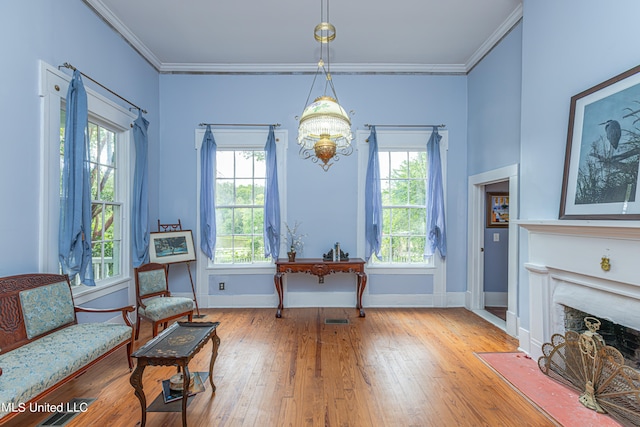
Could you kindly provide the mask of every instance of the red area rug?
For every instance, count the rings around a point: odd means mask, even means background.
[[[555,381],[544,374],[539,370],[537,362],[519,351],[511,353],[475,353],[479,358],[497,373],[516,390],[562,426],[567,427],[599,427],[614,426],[619,427],[621,424],[605,414],[600,414],[583,406],[578,400],[579,393]]]

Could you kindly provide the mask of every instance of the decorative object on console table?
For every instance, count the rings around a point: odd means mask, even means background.
[[[299,232],[300,223],[297,220],[292,227],[285,223],[286,231],[285,239],[289,248],[289,252],[287,252],[289,262],[295,262],[296,254],[302,254],[304,245],[303,239],[306,235]]]
[[[325,254],[323,254],[323,261],[328,262],[334,262],[349,261],[349,252],[345,253],[341,249],[339,253],[339,257],[335,256],[336,252],[332,248],[330,251]]]
[[[640,203],[638,191],[638,172],[640,160],[640,137],[635,129],[640,117],[638,105],[640,98],[640,65],[578,94],[571,98],[569,123],[559,217],[565,219],[640,220]]]

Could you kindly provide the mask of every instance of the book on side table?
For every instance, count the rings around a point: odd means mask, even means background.
[[[205,390],[204,382],[208,376],[208,372],[195,372],[192,380],[190,384],[188,396],[192,396],[196,394]],[[170,388],[171,380],[167,379],[162,381],[162,387],[164,403],[168,403],[177,400],[181,399],[183,396],[183,390],[175,390]]]

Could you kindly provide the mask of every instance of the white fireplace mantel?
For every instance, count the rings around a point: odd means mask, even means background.
[[[575,220],[516,220],[516,224],[526,229],[531,233],[539,233],[569,235],[613,238],[640,240],[640,221],[606,221],[584,220],[579,221]]]
[[[520,220],[516,224],[528,231],[528,257],[522,261],[529,274],[529,310],[530,320],[527,344],[520,347],[528,348],[531,356],[538,357],[542,354],[540,348],[544,342],[549,342],[552,334],[558,332],[558,322],[561,304],[568,305],[574,300],[579,309],[632,327],[637,325],[638,319],[635,313],[640,313],[640,221],[602,221]],[[607,258],[611,267],[608,271],[601,266],[603,258]]]

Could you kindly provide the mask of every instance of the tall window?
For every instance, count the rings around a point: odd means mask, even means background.
[[[213,260],[197,264],[204,281],[210,273],[205,270],[214,269],[218,275],[222,270],[227,274],[260,274],[272,271],[273,266],[270,259],[264,257],[264,239],[263,235],[266,176],[266,153],[264,149],[268,134],[268,129],[257,128],[247,129],[213,129],[216,146],[215,184],[216,242]],[[286,217],[286,188],[283,184],[286,180],[286,151],[288,134],[286,130],[275,130],[278,171],[278,185],[280,196],[282,222]],[[198,152],[197,157],[198,195],[200,190],[200,151],[205,129],[201,128],[195,131],[195,147]],[[199,215],[198,204],[198,221],[202,220]]]
[[[134,155],[130,142],[130,125],[135,118],[134,114],[92,91],[86,83],[89,119],[88,127],[90,146],[89,159],[92,207],[91,211],[92,219],[91,224],[92,260],[96,287],[85,287],[75,282],[74,296],[84,295],[79,301],[87,301],[94,297],[89,295],[101,288],[104,294],[126,286],[130,270],[128,220],[130,189],[132,185],[132,176],[129,172],[130,160]],[[42,62],[42,95],[45,111],[43,119],[43,152],[44,160],[42,194],[40,268],[44,271],[60,271],[58,252],[58,236],[62,171],[65,145],[66,102],[65,97],[70,76]]]
[[[266,166],[266,152],[262,150],[218,150],[216,157],[216,227],[217,233],[214,263],[223,264],[263,263],[270,261],[264,255],[264,242],[263,233]]]
[[[92,225],[91,237],[92,247],[92,261],[95,281],[119,275],[121,262],[120,256],[122,240],[121,231],[121,211],[123,203],[119,194],[116,184],[119,172],[117,168],[117,132],[95,123],[90,118],[89,123],[89,133],[90,151],[89,155],[92,207],[91,205]],[[62,171],[64,160],[64,143],[66,110],[62,109],[60,113],[61,118],[60,135],[60,167]],[[80,276],[76,276],[77,281]]]
[[[426,183],[427,159],[426,152],[414,151],[385,151],[379,150],[379,157],[383,215],[382,242],[381,252],[382,260],[372,257],[373,262],[394,263],[417,263],[424,264],[424,250],[426,235]]]
[[[114,130],[89,122],[92,207],[92,252],[95,281],[119,275],[121,262],[120,256],[122,240],[121,231],[122,218],[121,213],[123,202],[115,183],[120,179],[120,171],[117,167],[118,150],[117,135]]]
[[[372,256],[369,261],[371,267],[406,268],[430,268],[435,266],[433,257],[424,257],[426,237],[426,186],[428,162],[426,148],[431,132],[427,131],[382,130],[378,129],[377,134],[383,216],[381,250],[382,259]],[[368,131],[358,131],[359,175],[361,185],[363,189],[369,148],[366,141],[369,135]],[[440,145],[444,172],[446,165],[447,131],[443,131]],[[364,215],[364,197],[360,196],[359,201],[360,218]],[[360,223],[358,228],[360,233],[359,242],[364,242],[364,224]]]

